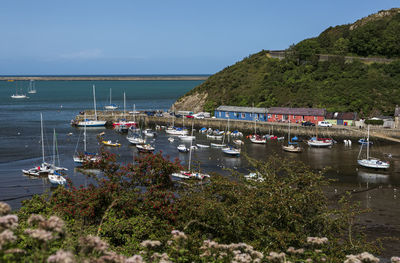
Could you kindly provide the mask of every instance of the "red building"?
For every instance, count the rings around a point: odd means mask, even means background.
[[[316,124],[320,121],[325,120],[326,110],[317,108],[298,108],[276,107],[271,107],[268,111],[268,122],[283,122],[300,123],[303,121],[308,121]]]

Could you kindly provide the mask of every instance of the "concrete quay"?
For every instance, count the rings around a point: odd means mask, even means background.
[[[106,120],[109,126],[113,122],[125,117],[125,119],[142,123],[146,126],[153,126],[157,125],[166,126],[172,125],[173,121],[175,126],[182,126],[183,124],[190,129],[193,121],[194,129],[199,129],[203,127],[222,130],[226,130],[228,125],[228,120],[212,118],[200,119],[180,118],[166,117],[148,116],[142,113],[134,115],[126,112],[125,116],[122,111],[97,111],[98,120]],[[309,126],[305,127],[298,124],[291,124],[291,135],[304,137],[306,139],[315,135],[318,129],[318,137],[331,137],[338,141],[345,139],[350,139],[357,140],[366,136],[367,132],[365,128],[360,128],[353,126],[314,127]],[[400,129],[391,129],[371,126],[370,131],[371,140],[375,140],[400,143]],[[262,122],[256,122],[257,133],[264,134],[272,133],[281,136],[288,134],[288,123]],[[247,134],[253,134],[255,125],[253,121],[233,120],[229,120],[229,131],[237,130]],[[94,118],[94,112],[92,109],[85,112],[87,118]],[[79,121],[83,119],[85,115],[81,114],[76,116],[75,120]]]

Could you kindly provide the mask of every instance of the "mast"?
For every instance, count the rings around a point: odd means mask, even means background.
[[[126,96],[124,91],[124,107],[123,118],[125,119],[126,105]]]
[[[55,139],[56,141],[55,137],[56,135],[55,133],[55,129],[53,129],[53,166],[55,166],[56,152],[56,146]]]
[[[136,124],[136,119],[135,116],[136,116],[135,103],[133,106],[133,120]]]
[[[42,112],[41,115],[41,136],[42,152],[42,161],[44,164],[45,160],[44,145],[44,138],[43,127],[43,123]]]
[[[97,122],[97,116],[96,105],[95,90],[95,85],[93,85],[93,92],[94,106],[95,119]]]
[[[191,137],[191,140],[189,152],[189,158],[188,169],[190,173],[191,164],[191,161],[192,147],[193,140]],[[193,128],[194,122],[192,119],[192,125],[191,136],[193,136]]]
[[[288,139],[289,145],[291,141],[290,132],[290,119],[289,122],[289,128],[288,135]]]
[[[112,103],[112,98],[111,100],[112,93],[112,89],[110,87],[110,106]]]
[[[85,155],[87,150],[86,149],[86,122],[85,120],[84,127],[84,151]],[[86,114],[85,112],[84,117],[86,120]]]
[[[367,160],[369,160],[369,146],[370,142],[369,144],[369,139],[370,125],[368,125],[367,141]]]

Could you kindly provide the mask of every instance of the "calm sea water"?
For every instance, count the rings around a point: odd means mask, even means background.
[[[41,162],[40,128],[40,113],[43,114],[46,138],[46,158],[51,158],[52,135],[53,129],[57,130],[58,148],[61,164],[69,169],[68,175],[76,185],[87,183],[86,178],[76,170],[72,158],[76,150],[82,151],[82,144],[77,144],[82,131],[70,126],[70,121],[80,111],[93,108],[92,85],[96,84],[96,97],[99,110],[108,102],[110,88],[112,88],[112,100],[122,108],[123,104],[123,94],[125,90],[128,109],[132,109],[134,103],[137,110],[168,109],[176,99],[203,82],[201,81],[36,81],[37,94],[29,94],[30,98],[26,100],[14,100],[9,97],[21,88],[25,93],[30,82],[10,82],[2,81],[0,85],[0,119],[3,126],[0,131],[0,200],[6,200],[16,207],[20,206],[20,201],[51,188],[46,179],[37,179],[24,176],[20,170],[33,167]],[[333,187],[353,190],[372,185],[383,185],[389,191],[384,200],[379,199],[385,195],[376,195],[377,202],[391,203],[400,212],[400,206],[392,193],[394,188],[400,186],[400,151],[398,145],[376,145],[371,149],[393,154],[391,169],[386,172],[360,169],[356,163],[359,147],[355,141],[350,148],[339,143],[331,149],[317,149],[305,147],[303,154],[282,153],[280,142],[270,142],[266,145],[254,145],[247,141],[243,149],[249,156],[265,161],[269,155],[274,154],[290,159],[302,161],[318,171],[330,166],[326,177],[336,179]],[[219,149],[210,148],[197,150],[193,155],[194,164],[200,164],[202,171],[230,174],[224,168],[236,169],[246,173],[248,166],[244,157],[236,158],[223,155]],[[106,133],[105,137],[122,143],[121,148],[113,148],[109,150],[118,154],[119,161],[125,163],[130,161],[138,154],[135,147],[130,145],[124,136],[108,129],[103,129]],[[159,150],[172,159],[177,157],[182,160],[182,165],[187,165],[188,155],[178,153],[176,146],[180,143],[178,139],[170,144],[165,133],[160,132],[156,139],[150,142]],[[99,147],[96,136],[102,129],[90,129],[88,133],[88,151],[97,151]],[[210,143],[204,136],[198,134],[197,143]]]
[[[28,169],[41,163],[40,124],[40,113],[43,114],[45,131],[46,159],[51,160],[52,132],[56,130],[58,141],[58,148],[61,165],[68,168],[67,175],[77,185],[84,185],[88,183],[86,176],[80,173],[73,162],[72,157],[76,150],[82,151],[83,146],[78,139],[82,140],[82,130],[70,126],[70,122],[80,111],[93,108],[92,85],[96,84],[96,94],[98,110],[108,103],[110,87],[112,90],[112,100],[122,108],[123,104],[123,92],[126,92],[127,106],[130,111],[135,103],[137,110],[168,109],[176,99],[203,82],[201,81],[36,81],[37,94],[29,94],[30,98],[26,100],[14,100],[9,97],[19,89],[26,93],[29,82],[0,82],[0,119],[2,127],[0,129],[0,200],[9,202],[15,209],[20,207],[22,200],[29,198],[34,194],[39,194],[52,189],[46,178],[31,178],[23,175],[20,169]],[[400,235],[400,224],[398,218],[400,214],[400,147],[396,144],[376,144],[371,148],[372,153],[392,153],[391,168],[387,171],[364,170],[358,167],[356,162],[360,147],[355,141],[351,147],[346,147],[340,142],[330,149],[321,149],[309,148],[304,145],[305,151],[300,154],[282,152],[280,142],[272,141],[264,145],[255,145],[246,141],[243,150],[251,157],[264,161],[272,154],[306,163],[314,170],[319,171],[329,167],[326,177],[335,180],[326,191],[329,196],[337,196],[347,191],[353,191],[353,199],[360,202],[362,208],[371,208],[373,212],[362,217],[361,222],[367,225],[372,236],[376,236],[376,228],[385,235]],[[202,170],[210,173],[215,172],[228,175],[227,167],[248,174],[248,165],[244,157],[235,158],[223,155],[219,149],[208,148],[195,151],[192,157],[194,166],[200,166]],[[136,148],[128,143],[125,136],[108,129],[88,129],[87,143],[88,151],[97,151],[100,147],[95,136],[101,131],[105,131],[105,137],[122,143],[121,148],[110,148],[109,150],[117,154],[119,162],[128,163],[138,154]],[[154,145],[157,151],[162,150],[170,159],[179,158],[186,167],[189,158],[188,154],[178,153],[176,146],[181,143],[177,137],[174,142],[170,143],[166,134],[160,131],[155,140],[148,141]],[[197,134],[196,143],[210,144],[205,136]],[[391,244],[390,250],[396,255],[396,247],[400,247],[400,242]]]

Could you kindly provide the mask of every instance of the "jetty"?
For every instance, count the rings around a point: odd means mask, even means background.
[[[226,130],[228,123],[228,119],[207,118],[203,119],[177,118],[170,116],[163,111],[162,116],[149,116],[143,112],[135,114],[124,113],[123,111],[97,111],[97,116],[99,120],[106,120],[108,126],[112,126],[112,122],[124,118],[128,121],[133,121],[140,122],[147,126],[156,126],[154,125],[169,126],[174,122],[175,126],[190,126],[193,121],[195,129],[199,129],[203,127],[222,130]],[[346,139],[358,139],[366,137],[366,129],[353,126],[346,126],[339,125],[330,127],[318,127],[318,133],[320,137],[331,137],[337,140]],[[400,143],[400,129],[391,129],[371,126],[370,133],[370,137],[375,140]],[[257,132],[264,134],[272,132],[276,135],[285,135],[288,131],[288,123],[270,122],[257,122]],[[243,132],[245,134],[250,134],[254,133],[254,121],[236,120],[229,120],[229,127],[231,131],[236,130]],[[299,124],[291,123],[291,130],[292,134],[298,136],[310,137],[316,135],[316,126],[302,126]],[[94,117],[94,110],[86,110],[86,118]],[[85,117],[82,113],[76,116],[74,121],[81,121]]]
[[[109,76],[104,76],[0,76],[0,80],[7,81],[28,81],[32,80],[39,81],[178,81],[201,80],[205,80],[210,76],[206,75],[146,75],[142,76],[134,75],[121,75],[123,76],[113,75]]]

